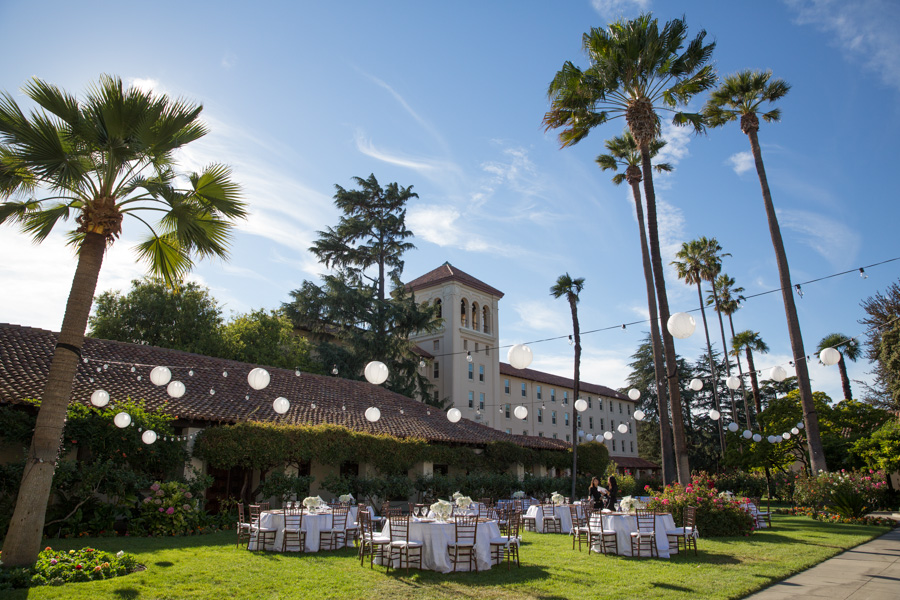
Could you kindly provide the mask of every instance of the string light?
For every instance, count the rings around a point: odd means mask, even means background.
[[[801,288],[801,286],[799,283],[794,285],[797,293],[800,298],[803,298],[804,294]]]
[[[863,279],[868,279],[868,275],[865,272],[864,268],[860,266],[859,271],[860,277]]]

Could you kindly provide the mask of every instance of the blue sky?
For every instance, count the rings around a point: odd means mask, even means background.
[[[79,94],[103,72],[202,104],[211,134],[182,153],[183,166],[193,169],[213,161],[231,164],[253,214],[238,230],[230,262],[203,262],[192,275],[232,312],[278,307],[304,279],[316,279],[324,270],[307,250],[318,231],[337,221],[333,185],[352,186],[351,177],[375,174],[382,184],[395,181],[418,192],[407,213],[417,249],[407,255],[404,277],[408,281],[447,261],[506,293],[500,304],[500,343],[508,344],[566,335],[572,329],[567,305],[549,296],[549,288],[564,271],[587,279],[579,311],[583,331],[646,319],[647,309],[633,205],[627,188],[614,186],[593,161],[607,139],[622,132],[621,119],[597,129],[575,148],[559,149],[555,133],[542,130],[547,84],[567,59],[583,66],[581,34],[617,18],[651,10],[661,21],[685,15],[692,36],[703,28],[717,44],[714,61],[721,76],[746,68],[769,69],[794,86],[782,103],[782,123],[761,126],[760,139],[795,283],[899,257],[894,179],[900,84],[900,5],[888,0],[795,0],[747,4],[688,1],[672,6],[660,0],[586,0],[566,2],[307,2],[215,3],[12,2],[0,3],[9,57],[0,76],[0,87],[26,103],[18,89],[33,75]],[[667,158],[677,169],[657,181],[664,260],[669,261],[682,242],[704,235],[716,238],[729,254],[724,268],[750,295],[779,287],[756,171],[748,161],[750,145],[736,123],[698,138],[666,125]],[[76,262],[59,234],[37,247],[10,226],[0,228],[1,321],[58,330]],[[852,274],[806,285],[797,305],[808,355],[827,333],[862,334],[860,301],[896,281],[900,261],[868,269],[868,280]],[[647,330],[644,325],[585,335],[583,379],[615,387],[623,386],[630,355]],[[735,328],[757,330],[772,349],[757,366],[787,365],[791,355],[780,293],[749,299],[735,317]],[[124,289],[143,272],[130,248],[142,233],[132,221],[103,264],[99,290]],[[571,375],[571,348],[563,341],[534,344],[535,368]],[[679,282],[670,268],[667,281],[672,312],[697,308],[696,290]],[[838,370],[811,362],[812,387],[840,398]],[[677,351],[693,361],[703,350],[702,334],[676,343]],[[869,380],[867,363],[850,364],[851,378]]]

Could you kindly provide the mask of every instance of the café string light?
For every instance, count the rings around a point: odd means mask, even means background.
[[[525,344],[516,344],[509,349],[507,358],[509,363],[513,368],[520,369],[525,369],[530,365],[533,359],[533,354],[531,349]]]
[[[691,336],[694,332],[696,328],[696,322],[690,314],[682,312],[671,314],[667,322],[667,329],[672,336],[679,339],[685,339]]]
[[[387,366],[382,361],[371,361],[365,366],[364,375],[367,381],[375,385],[379,385],[383,383],[388,379],[389,371]]]

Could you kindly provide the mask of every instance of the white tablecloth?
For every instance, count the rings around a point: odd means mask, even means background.
[[[619,555],[631,556],[631,533],[637,531],[637,524],[636,517],[630,514],[611,513],[602,515],[602,529],[607,530],[615,530]],[[671,554],[677,554],[677,546],[670,548],[666,531],[676,528],[672,514],[665,513],[656,515],[655,524],[657,549],[660,558],[669,558]],[[595,550],[600,551],[599,545]]]
[[[447,573],[453,570],[448,547],[449,542],[455,541],[455,524],[451,522],[447,523],[434,522],[426,523],[410,520],[409,537],[410,541],[422,542],[422,563],[423,569]],[[485,571],[491,568],[490,540],[501,536],[496,520],[478,523],[477,527],[475,551],[478,570]],[[465,559],[459,563],[457,570],[469,570]],[[386,537],[389,531],[386,524],[383,533]],[[395,561],[393,567],[400,568],[399,561]]]
[[[319,552],[320,531],[332,528],[332,514],[328,512],[321,514],[303,514],[301,529],[306,532],[306,552]],[[276,530],[275,540],[274,544],[266,545],[265,550],[282,550],[283,536],[282,530],[285,526],[284,511],[267,511],[260,514],[260,526],[264,529],[270,528]],[[352,524],[356,522],[357,506],[351,506],[348,513],[347,524]],[[256,549],[256,535],[252,534],[248,548]],[[289,543],[287,551],[299,551],[298,545]],[[352,545],[352,540],[345,540],[345,545]]]
[[[567,534],[571,532],[572,526],[571,516],[568,505],[561,505],[554,508],[555,515],[560,519],[562,532]],[[544,533],[543,518],[543,514],[541,510],[541,506],[538,504],[529,507],[526,513],[526,517],[534,517],[536,520],[536,531],[539,533]],[[576,507],[579,517],[583,517],[583,508],[578,504]]]

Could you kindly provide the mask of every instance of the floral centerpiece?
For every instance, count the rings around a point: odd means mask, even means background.
[[[439,500],[430,506],[431,511],[440,521],[446,521],[450,516],[452,512],[452,504],[445,500]]]
[[[452,500],[455,502],[458,498],[463,497],[463,494],[461,492],[457,491],[452,495]]]
[[[633,512],[637,509],[642,509],[646,508],[646,504],[637,498],[630,496],[625,496],[620,502],[620,506],[623,511],[628,512]]]
[[[520,490],[513,493],[512,496],[513,499],[521,499],[525,497],[526,495],[524,491]]]
[[[340,496],[339,496],[338,500],[343,504],[350,504],[354,503],[355,499],[352,495],[353,494],[345,494]]]
[[[565,497],[561,494],[557,492],[553,492],[552,496],[551,497],[551,501],[556,505],[560,505],[564,503],[565,501]]]
[[[463,509],[467,509],[473,504],[473,500],[467,496],[460,496],[455,498],[455,502],[458,508]]]
[[[723,491],[718,494],[719,499],[720,498],[725,499],[732,499],[734,495],[731,491]]]
[[[302,503],[307,509],[311,511],[316,509],[323,504],[323,500],[319,496],[313,497],[305,497]]]

